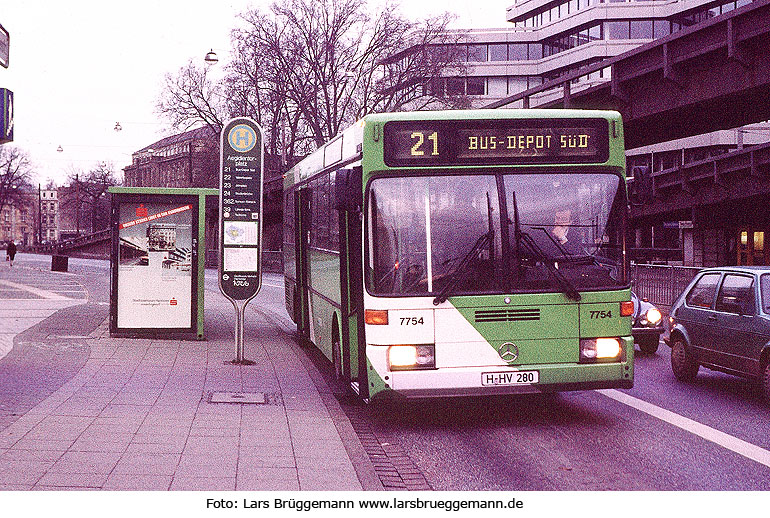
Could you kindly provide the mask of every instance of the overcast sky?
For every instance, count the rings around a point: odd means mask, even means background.
[[[75,169],[86,171],[99,161],[111,162],[119,173],[131,162],[131,153],[169,134],[171,130],[154,112],[165,73],[175,72],[191,59],[202,59],[211,47],[224,59],[229,48],[229,33],[237,25],[236,16],[251,6],[268,6],[269,0],[202,1],[198,0],[133,0],[129,2],[110,2],[90,0],[0,0],[0,23],[10,34],[9,69],[0,68],[0,86],[14,91],[14,144],[28,151],[38,175],[35,181],[45,184],[49,179],[61,185],[69,172]],[[418,19],[448,11],[458,14],[456,28],[506,27],[505,12],[514,0],[488,0],[472,2],[465,0],[403,0],[401,10],[407,17]],[[119,133],[113,130],[118,121],[123,129]]]

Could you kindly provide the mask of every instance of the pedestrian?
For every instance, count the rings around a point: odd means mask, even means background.
[[[16,254],[17,248],[14,242],[15,241],[10,241],[8,245],[6,253],[7,253],[7,259],[10,263],[11,268],[13,266],[13,262]]]

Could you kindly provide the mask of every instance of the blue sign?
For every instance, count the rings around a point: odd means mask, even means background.
[[[4,143],[13,141],[13,131],[14,127],[13,116],[13,92],[7,89],[0,88],[0,143]]]
[[[0,66],[8,69],[9,63],[9,47],[10,37],[8,31],[0,24]]]
[[[263,183],[263,140],[261,128],[251,119],[241,117],[230,120],[223,128],[221,134],[220,184],[219,280],[221,290],[226,297],[232,300],[247,301],[255,297],[261,286],[261,255]]]

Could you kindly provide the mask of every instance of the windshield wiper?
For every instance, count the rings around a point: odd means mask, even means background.
[[[543,232],[546,236],[558,249],[562,253],[562,257],[567,257],[575,254],[564,248],[563,244],[556,240],[546,228],[538,226],[536,227],[533,226],[532,229],[535,230],[539,230]]]
[[[447,283],[433,300],[433,305],[438,305],[447,300],[450,292],[454,289],[461,278],[461,274],[467,270],[468,266],[484,247],[490,246],[494,233],[490,228],[490,231],[480,236],[467,254],[463,257],[454,270],[449,276],[449,280]]]
[[[521,241],[533,254],[539,258],[541,262],[550,272],[561,286],[564,292],[569,299],[576,301],[581,300],[581,295],[569,281],[552,263],[552,258],[540,248],[532,237],[527,233],[521,232]]]
[[[521,244],[524,244],[546,267],[560,285],[563,291],[569,299],[577,301],[581,300],[581,295],[576,289],[551,262],[552,259],[545,253],[528,233],[522,231],[519,216],[515,190],[512,194],[512,198],[514,214],[514,221],[507,220],[509,224],[514,223],[517,268],[520,277],[522,273]]]

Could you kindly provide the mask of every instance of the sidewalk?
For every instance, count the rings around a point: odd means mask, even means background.
[[[87,360],[71,379],[0,432],[0,489],[13,490],[105,489],[110,490],[342,490],[383,489],[363,460],[355,464],[345,447],[356,440],[351,427],[331,394],[306,369],[307,357],[270,311],[259,308],[258,298],[247,307],[245,356],[257,363],[252,366],[236,366],[226,363],[234,358],[234,309],[218,292],[205,291],[205,342],[109,338],[106,318],[90,335],[78,336],[76,321],[71,336],[49,337],[89,351]],[[15,311],[27,311],[22,305],[4,304],[3,320]],[[0,362],[14,362],[13,353]]]

